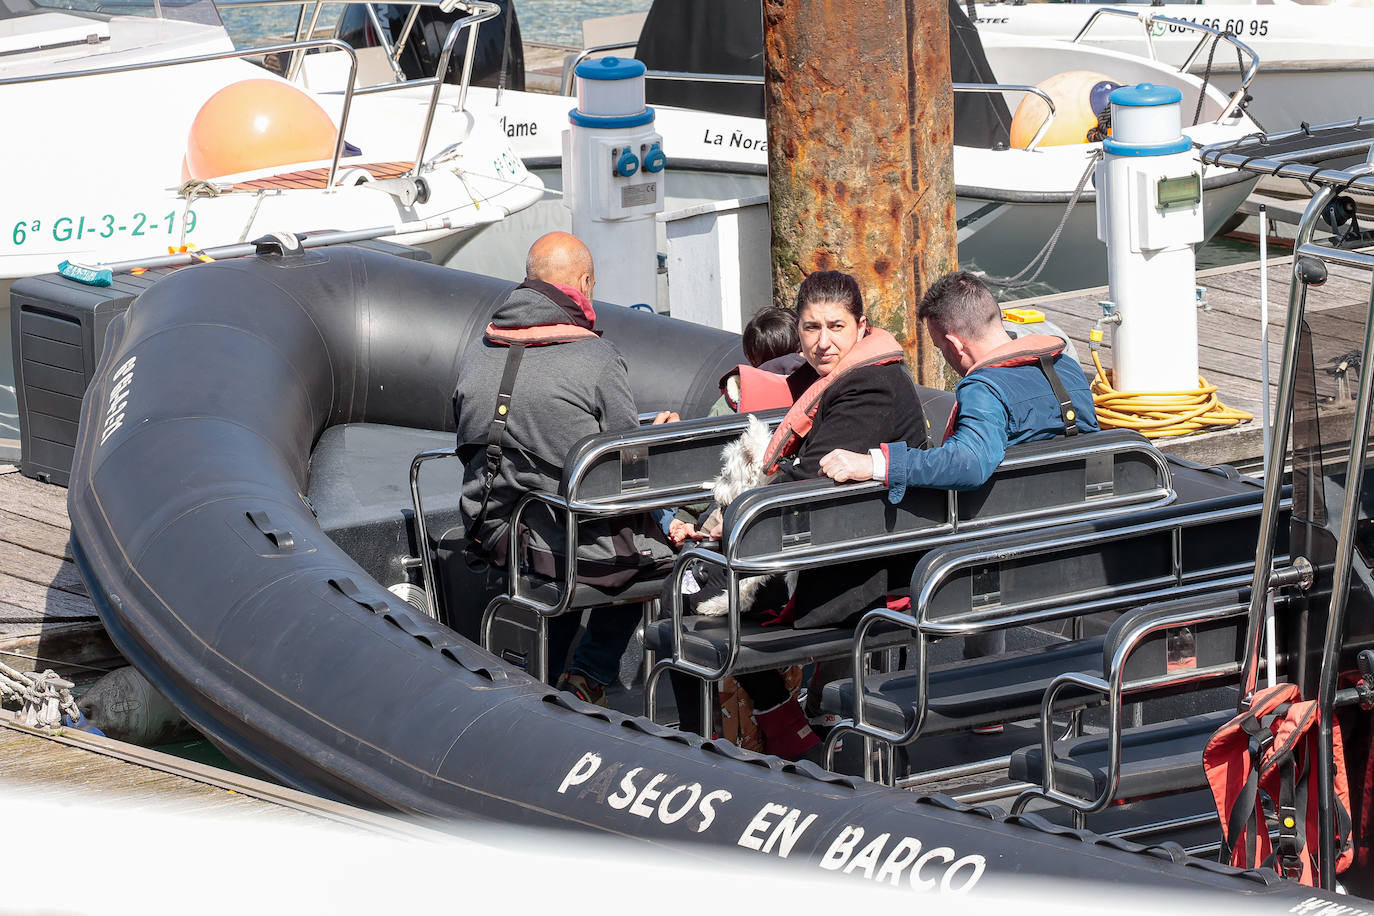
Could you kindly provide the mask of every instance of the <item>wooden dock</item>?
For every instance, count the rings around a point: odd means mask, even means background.
[[[1224,404],[1253,414],[1255,420],[1229,430],[1157,442],[1162,449],[1205,464],[1230,463],[1246,471],[1258,468],[1262,454],[1261,440],[1260,271],[1257,263],[1214,268],[1197,273],[1197,284],[1206,288],[1206,308],[1198,310],[1199,367],[1201,375],[1217,388]],[[1014,305],[1038,308],[1071,338],[1089,379],[1095,375],[1088,335],[1102,311],[1097,302],[1109,298],[1108,288],[1104,287],[1017,301]],[[1286,314],[1292,278],[1292,255],[1268,259],[1270,387],[1267,396],[1273,404],[1286,327]],[[1331,265],[1328,282],[1308,295],[1308,316],[1369,302],[1369,276],[1358,270]],[[1105,368],[1111,369],[1110,333],[1100,355]],[[1352,323],[1350,333],[1351,346],[1357,346],[1363,330]]]
[[[97,674],[118,662],[118,655],[106,638],[71,557],[65,489],[24,478],[13,465],[0,465],[0,661],[24,671],[51,667],[65,676]]]
[[[10,791],[37,792],[46,800],[63,802],[114,801],[143,809],[169,810],[181,814],[256,819],[272,823],[329,824],[367,832],[412,837],[437,837],[437,832],[427,827],[317,797],[262,780],[103,737],[72,731],[48,735],[20,725],[12,713],[0,710],[0,800]]]

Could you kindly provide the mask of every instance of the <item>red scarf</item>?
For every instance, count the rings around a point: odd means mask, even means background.
[[[838,379],[855,369],[901,361],[904,355],[902,348],[891,334],[883,329],[870,327],[866,332],[828,374],[821,377],[808,388],[791,407],[770,441],[763,463],[767,474],[774,473],[782,459],[794,454],[810,431],[823,394]]]
[[[544,295],[568,315],[570,322],[538,325],[529,327],[499,327],[491,322],[484,331],[485,338],[495,344],[508,346],[519,343],[528,346],[550,345],[598,337],[594,330],[595,314],[591,303],[579,290],[573,287],[528,278],[516,288],[528,288]]]

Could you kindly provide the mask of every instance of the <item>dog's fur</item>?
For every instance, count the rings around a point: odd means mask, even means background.
[[[764,485],[768,476],[764,473],[763,460],[772,437],[767,426],[755,416],[749,415],[747,429],[739,439],[727,445],[722,451],[722,471],[713,483],[712,491],[717,507],[703,524],[705,531],[719,523],[724,510],[733,500],[746,491]],[[739,588],[739,607],[742,612],[749,609],[761,588],[773,576],[754,576],[741,580]],[[697,604],[696,613],[706,616],[722,616],[728,612],[728,595],[722,593]]]

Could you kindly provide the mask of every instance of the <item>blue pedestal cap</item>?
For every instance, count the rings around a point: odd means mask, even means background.
[[[649,105],[642,112],[621,116],[608,116],[588,115],[575,108],[569,111],[569,118],[572,123],[585,127],[603,129],[617,129],[642,126],[653,123],[655,116],[654,109]]]
[[[586,60],[576,66],[574,73],[580,78],[598,81],[615,81],[642,78],[647,69],[641,61],[631,58],[605,57]],[[653,108],[646,106],[642,111],[620,115],[592,115],[575,108],[569,112],[570,122],[585,127],[605,129],[618,129],[641,126],[652,123],[654,119]]]
[[[1147,107],[1178,103],[1182,100],[1182,91],[1170,86],[1159,86],[1148,83],[1142,83],[1137,85],[1118,88],[1111,92],[1110,101],[1114,104],[1132,107]]]
[[[1118,88],[1110,92],[1110,102],[1115,106],[1142,108],[1178,104],[1182,99],[1182,91],[1170,86],[1160,86],[1149,83],[1140,84]],[[1181,136],[1158,144],[1128,143],[1109,137],[1102,141],[1104,151],[1113,155],[1140,157],[1167,155],[1186,151],[1191,148],[1192,142],[1187,136]]]
[[[581,78],[606,81],[638,78],[645,74],[647,68],[641,61],[631,58],[620,58],[612,56],[602,58],[585,60],[575,68],[575,75]]]

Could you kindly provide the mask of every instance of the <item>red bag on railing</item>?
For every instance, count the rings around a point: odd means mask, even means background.
[[[1320,802],[1316,779],[1317,749],[1317,702],[1301,700],[1300,690],[1293,684],[1279,684],[1255,693],[1249,710],[1233,718],[1212,737],[1204,751],[1203,764],[1220,817],[1223,834],[1220,860],[1239,867],[1270,867],[1282,875],[1310,886],[1316,886]],[[1339,723],[1333,723],[1332,743],[1335,766],[1335,827],[1336,873],[1348,868],[1353,858],[1349,790]],[[1276,839],[1270,839],[1271,826],[1279,831]]]

